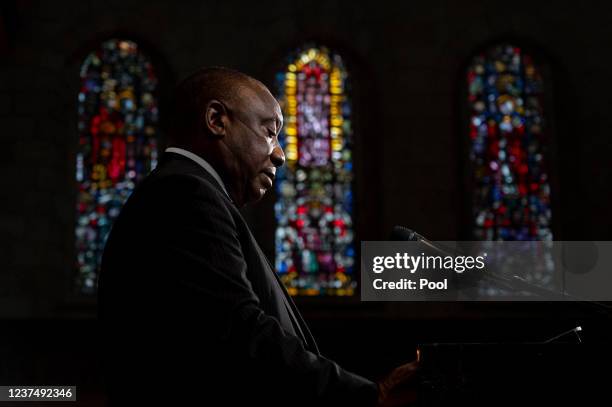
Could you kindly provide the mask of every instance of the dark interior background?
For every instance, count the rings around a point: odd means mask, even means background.
[[[175,2],[133,0],[83,1],[3,1],[0,6],[0,290],[0,384],[79,384],[83,405],[103,405],[95,299],[75,295],[72,289],[75,198],[76,105],[79,82],[78,70],[84,56],[101,41],[118,36],[136,41],[154,60],[159,76],[163,102],[176,81],[202,65],[225,65],[244,71],[272,86],[274,73],[283,65],[284,55],[307,42],[328,46],[344,55],[352,79],[355,139],[355,221],[359,240],[384,240],[394,224],[406,225],[435,240],[455,240],[467,237],[465,165],[464,69],[474,54],[499,41],[510,41],[529,50],[543,68],[548,91],[547,122],[552,130],[553,221],[556,240],[610,240],[612,223],[608,202],[612,197],[610,136],[612,99],[612,14],[604,2],[512,1],[289,1],[265,0],[254,2],[206,0]],[[320,299],[297,299],[324,354],[356,372],[375,378],[397,364],[413,359],[416,343],[467,341],[506,342],[539,341],[582,323],[589,342],[610,342],[610,332],[599,313],[587,305],[552,303],[365,303]],[[244,210],[266,254],[273,257],[273,196],[269,196],[258,206]]]

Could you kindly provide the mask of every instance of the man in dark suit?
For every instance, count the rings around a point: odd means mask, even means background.
[[[278,103],[263,84],[244,74],[223,68],[204,68],[186,79],[177,89],[171,147],[166,150],[157,168],[137,187],[114,224],[105,249],[99,283],[99,308],[104,334],[106,377],[111,404],[125,405],[164,401],[175,405],[199,399],[201,405],[336,405],[359,406],[390,405],[396,388],[413,376],[414,365],[403,365],[381,382],[376,383],[345,370],[321,354],[304,320],[251,233],[238,208],[260,199],[273,184],[276,168],[284,164],[285,157],[278,140],[283,118]]]

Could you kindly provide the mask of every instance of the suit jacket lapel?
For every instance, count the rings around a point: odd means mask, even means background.
[[[281,290],[283,291],[285,304],[288,312],[297,329],[300,333],[304,342],[314,353],[319,354],[319,349],[306,323],[305,322],[283,283],[278,276],[268,258],[262,253],[261,254],[266,260],[271,270],[274,275]]]

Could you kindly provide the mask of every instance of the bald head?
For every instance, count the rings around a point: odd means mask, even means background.
[[[274,99],[266,87],[259,81],[239,71],[223,67],[206,67],[198,70],[179,83],[175,92],[174,111],[171,136],[174,142],[187,143],[195,136],[199,136],[205,132],[203,116],[207,105],[211,100],[218,100],[236,107],[242,103],[252,101],[257,98]]]

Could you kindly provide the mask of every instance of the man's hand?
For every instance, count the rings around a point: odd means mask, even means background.
[[[414,361],[400,366],[395,369],[378,383],[379,390],[378,407],[396,407],[412,405],[417,401],[417,395],[416,391],[417,383],[417,373],[419,366],[418,361]]]

